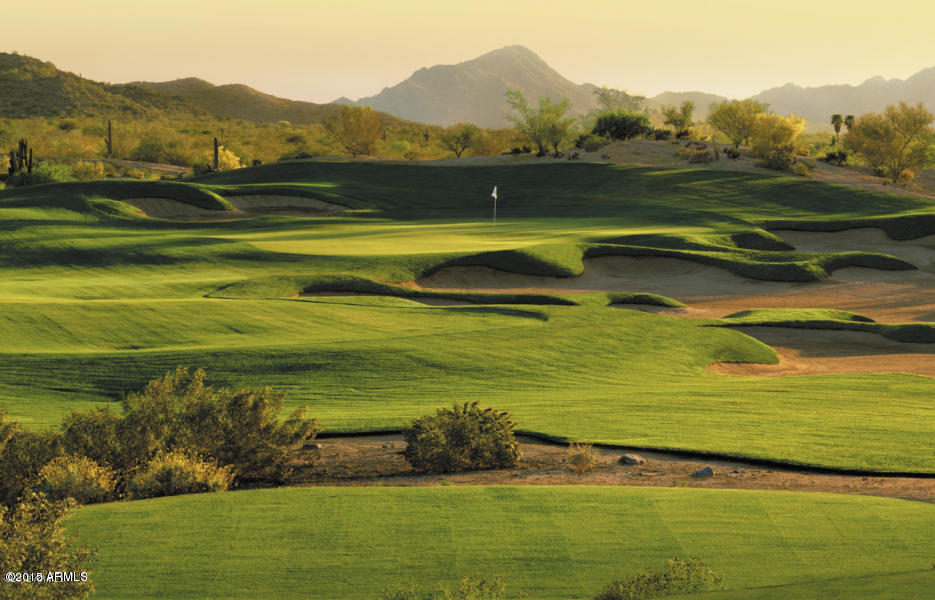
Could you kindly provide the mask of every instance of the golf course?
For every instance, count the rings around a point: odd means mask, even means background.
[[[481,163],[308,160],[280,162],[173,181],[108,180],[24,186],[0,191],[0,404],[23,428],[55,430],[72,411],[110,406],[179,366],[204,369],[213,386],[269,387],[286,393],[285,410],[307,404],[323,437],[398,433],[415,418],[467,401],[509,412],[518,432],[557,443],[575,442],[799,472],[870,478],[909,477],[931,486],[927,499],[755,489],[697,489],[692,485],[509,485],[464,485],[429,476],[415,485],[395,485],[392,477],[359,485],[300,485],[95,504],[76,511],[67,527],[99,552],[90,570],[97,598],[378,598],[391,585],[414,581],[426,586],[476,573],[497,574],[514,589],[543,600],[592,599],[610,579],[677,557],[698,557],[725,575],[721,588],[701,594],[711,599],[925,598],[935,584],[935,200],[791,176],[713,169],[621,165],[606,161],[512,160],[507,156]]]

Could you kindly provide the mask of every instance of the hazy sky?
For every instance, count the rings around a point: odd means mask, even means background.
[[[740,98],[788,82],[806,85],[861,82],[874,75],[904,78],[935,63],[935,2],[924,0],[854,1],[820,0],[762,3],[751,0],[578,0],[477,0],[453,2],[446,0],[160,0],[46,0],[35,6],[38,15],[3,26],[0,51],[16,51],[53,62],[60,68],[100,81],[165,80],[197,75],[214,83],[243,83],[274,95],[324,103],[343,95],[357,99],[403,80],[420,67],[460,62],[509,44],[524,44],[570,80],[612,86],[650,95],[667,90],[701,90]]]

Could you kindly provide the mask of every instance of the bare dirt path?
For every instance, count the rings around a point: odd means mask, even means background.
[[[782,490],[863,494],[935,502],[935,478],[886,477],[820,474],[770,468],[759,468],[724,460],[697,461],[671,457],[661,453],[638,452],[646,461],[644,465],[627,466],[618,464],[618,459],[628,451],[620,449],[599,449],[597,463],[591,472],[579,475],[569,468],[567,447],[519,435],[523,457],[517,468],[438,475],[427,475],[413,471],[401,454],[405,447],[402,435],[388,435],[317,439],[320,449],[307,450],[306,460],[316,459],[314,464],[304,464],[298,468],[294,481],[299,485],[396,486],[459,485],[573,485],[577,484]],[[692,473],[707,466],[713,467],[714,476],[702,479],[691,477]]]

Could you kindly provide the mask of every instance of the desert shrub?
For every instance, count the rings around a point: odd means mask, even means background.
[[[597,135],[616,140],[625,140],[640,136],[652,130],[648,117],[643,113],[632,112],[620,109],[605,112],[598,116],[592,132]]]
[[[154,163],[163,163],[167,162],[167,145],[166,141],[158,137],[152,136],[148,136],[141,140],[137,147],[129,155],[130,160]]]
[[[755,156],[761,159],[757,165],[776,170],[786,170],[794,163],[800,150],[800,138],[805,126],[805,119],[791,115],[787,117],[775,114],[762,114],[757,115],[751,138],[752,150]]]
[[[411,149],[411,145],[408,141],[404,140],[395,140],[390,144],[389,148],[390,152],[398,154],[403,154],[407,152]]]
[[[404,433],[407,445],[403,455],[413,467],[432,472],[448,472],[516,466],[521,454],[514,436],[514,424],[507,413],[488,408],[482,409],[474,402],[461,405],[455,404],[452,409],[438,409],[436,416],[424,416],[417,419],[407,427]]]
[[[149,178],[149,171],[135,167],[127,167],[122,170],[123,175],[129,178],[141,180]]]
[[[0,600],[20,600],[27,598],[34,600],[76,600],[86,598],[94,590],[86,574],[87,565],[93,560],[94,553],[84,546],[78,544],[76,538],[65,535],[64,522],[69,514],[77,505],[72,501],[55,502],[38,494],[32,494],[11,509],[0,506],[0,570],[6,573],[73,572],[78,574],[78,581],[55,585],[12,583],[0,583]]]
[[[898,184],[906,185],[911,184],[914,179],[915,173],[912,169],[905,168],[901,171],[897,180]]]
[[[182,450],[176,451],[160,452],[143,467],[136,471],[128,480],[128,488],[130,496],[137,499],[187,494],[224,491],[228,489],[232,481],[233,475],[230,467],[219,467],[216,461],[202,459],[196,454]]]
[[[585,151],[586,152],[594,152],[599,150],[610,142],[607,138],[590,133],[581,134],[575,142],[575,147]]]
[[[597,451],[592,444],[585,444],[571,443],[568,449],[568,461],[571,469],[580,474],[588,473],[595,465],[597,461]]]
[[[596,600],[639,600],[679,594],[692,593],[707,587],[719,585],[723,579],[722,574],[711,569],[703,562],[698,559],[686,560],[676,557],[668,560],[661,570],[649,568],[632,575],[616,579],[609,584],[596,596]]]
[[[671,137],[673,131],[666,129],[653,129],[653,139],[659,141],[668,141]]]
[[[848,155],[846,151],[830,151],[825,154],[826,155],[820,159],[830,164],[834,164],[838,166],[844,166],[847,161]]]
[[[713,162],[714,158],[711,152],[706,149],[702,150],[689,147],[681,147],[677,153],[678,157],[690,163],[708,163]]]
[[[6,178],[6,184],[10,187],[48,183],[71,181],[72,177],[71,169],[68,165],[46,161],[42,161],[35,165],[31,173],[24,170],[17,171]]]
[[[71,498],[81,504],[87,504],[107,501],[112,495],[116,484],[113,470],[105,466],[101,466],[92,459],[83,456],[66,455],[57,457],[40,469],[34,489],[44,494],[53,500],[62,500]]]
[[[238,389],[216,388],[205,384],[205,372],[200,369],[192,373],[180,366],[175,372],[149,382],[142,391],[129,394],[124,403],[124,415],[119,429],[121,452],[139,462],[147,461],[158,452],[179,449],[189,449],[203,456],[216,459],[220,465],[233,467],[237,482],[282,482],[291,472],[290,460],[293,452],[318,433],[317,420],[307,417],[307,407],[298,407],[282,422],[279,417],[285,395],[266,388],[257,389],[245,388]]]
[[[69,454],[87,457],[97,463],[110,466],[115,469],[126,469],[135,465],[136,458],[124,455],[120,442],[122,417],[107,407],[99,407],[89,411],[74,411],[62,420],[62,439],[64,450]]]
[[[60,130],[65,132],[72,131],[78,128],[78,126],[76,122],[70,119],[66,119],[61,122],[58,127]]]
[[[80,181],[99,180],[105,178],[105,172],[103,163],[92,161],[79,161],[71,166],[72,177]]]
[[[796,162],[789,167],[789,172],[794,175],[801,176],[807,176],[810,174],[811,170],[806,167],[805,165],[800,162]]]
[[[63,453],[61,437],[57,432],[41,432],[18,429],[14,427],[8,441],[0,451],[0,503],[11,506],[22,497],[28,483],[36,477],[42,467]]]

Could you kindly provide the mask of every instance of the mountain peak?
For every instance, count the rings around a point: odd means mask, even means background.
[[[508,45],[455,65],[438,65],[419,69],[408,79],[373,96],[360,99],[356,104],[365,105],[407,119],[442,125],[448,125],[459,122],[470,122],[485,127],[507,127],[509,108],[505,100],[505,91],[512,89],[518,90],[532,102],[547,95],[557,102],[567,98],[571,104],[571,113],[579,115],[586,113],[596,105],[591,86],[582,86],[569,81],[553,69],[531,50],[521,45]]]

